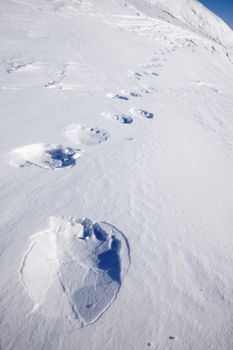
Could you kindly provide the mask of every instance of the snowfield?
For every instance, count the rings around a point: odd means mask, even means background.
[[[139,350],[147,348],[161,350],[230,350],[232,346],[233,302],[233,251],[232,247],[233,217],[233,32],[229,27],[196,0],[1,0],[0,5],[0,209],[0,350],[91,350]]]

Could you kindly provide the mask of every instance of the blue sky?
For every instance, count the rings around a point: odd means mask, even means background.
[[[213,12],[215,13],[220,17],[233,29],[233,0],[198,0],[207,7]]]

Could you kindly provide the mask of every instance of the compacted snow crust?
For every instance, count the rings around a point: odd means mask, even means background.
[[[0,156],[0,350],[103,350],[138,350],[150,348],[160,350],[228,350],[232,348],[233,298],[232,252],[233,166],[232,161],[233,139],[233,33],[229,27],[196,0],[0,0]]]

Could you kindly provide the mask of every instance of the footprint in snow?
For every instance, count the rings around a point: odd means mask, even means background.
[[[113,118],[123,124],[131,124],[133,122],[133,118],[130,116],[122,114],[117,114],[113,116]]]
[[[106,112],[102,113],[102,115],[106,118],[111,120],[115,120],[123,124],[131,124],[133,122],[133,118],[131,116],[123,114],[123,113],[118,114],[104,113]]]
[[[37,166],[41,168],[50,169],[54,170],[55,169],[69,168],[75,166],[77,160],[81,155],[81,151],[78,149],[73,149],[69,147],[65,147],[60,145],[46,144],[41,143],[39,144],[33,144],[19,148],[15,149],[9,154],[10,164],[16,167],[23,167],[31,165]]]
[[[119,94],[107,93],[106,96],[107,98],[114,99],[118,99],[126,101],[129,100],[129,97],[125,95],[121,94]]]
[[[103,142],[108,140],[110,136],[108,132],[104,130],[97,127],[91,127],[78,124],[72,124],[68,126],[67,126],[64,134],[67,139],[74,145],[78,145],[82,144],[90,146],[99,144]]]
[[[120,93],[130,97],[142,97],[142,95],[138,90],[128,91],[123,89],[119,91],[121,92]]]
[[[14,72],[28,71],[33,70],[36,66],[35,67],[32,61],[28,61],[26,62],[23,60],[5,59],[3,61],[6,67],[6,72],[9,74],[16,73]]]
[[[130,112],[131,114],[135,116],[140,116],[140,115],[148,119],[153,119],[154,117],[154,113],[146,111],[147,110],[132,108],[131,107]]]
[[[34,311],[45,313],[49,317],[62,317],[72,319],[79,323],[80,328],[94,322],[104,313],[114,300],[121,287],[122,281],[128,270],[130,263],[129,248],[127,240],[121,232],[106,222],[92,223],[88,218],[78,219],[67,217],[51,217],[49,227],[44,231],[31,236],[29,246],[23,258],[20,271],[21,281],[26,291],[34,303]]]
[[[151,93],[149,89],[143,88],[141,90],[142,93],[149,94]],[[152,89],[153,91],[153,88]]]
[[[178,338],[175,336],[169,336],[168,339],[171,340],[176,340]]]
[[[135,79],[140,80],[141,80],[142,76],[142,74],[138,72],[129,72],[128,76]]]
[[[114,99],[118,99],[128,101],[130,97],[143,97],[142,92],[147,93],[149,93],[149,91],[145,89],[141,89],[141,92],[136,90],[132,91],[129,91],[122,89],[118,94],[108,93],[106,95],[107,98]]]

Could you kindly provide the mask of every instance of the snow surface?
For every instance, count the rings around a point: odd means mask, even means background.
[[[0,206],[0,349],[7,349],[132,350],[151,349],[228,350],[232,348],[233,296],[232,210],[233,168],[232,160],[233,138],[233,34],[230,28],[198,2],[193,0],[0,0],[0,113],[1,117]]]

